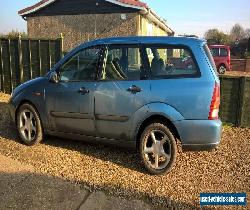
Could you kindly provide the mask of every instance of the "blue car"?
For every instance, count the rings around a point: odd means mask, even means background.
[[[220,143],[222,124],[218,116],[220,101],[220,84],[213,59],[205,41],[193,38],[175,37],[117,37],[97,40],[85,43],[74,49],[61,60],[43,77],[37,78],[21,85],[14,90],[10,102],[10,109],[11,115],[16,124],[20,138],[26,145],[34,145],[42,141],[46,134],[66,138],[89,141],[109,142],[118,145],[137,148],[145,168],[152,174],[160,174],[168,172],[172,169],[176,160],[177,148],[176,144],[179,140],[184,150],[209,150],[214,148]]]

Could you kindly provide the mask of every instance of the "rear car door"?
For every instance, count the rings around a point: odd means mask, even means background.
[[[194,53],[197,48],[197,45],[187,46],[183,45],[157,44],[145,44],[143,46],[147,54],[149,66],[150,68],[149,73],[151,80],[151,94],[150,96],[151,102],[165,104],[173,108],[178,112],[186,119],[207,119],[209,111],[211,100],[210,96],[213,91],[214,81],[201,76],[201,73],[199,68],[198,61],[195,56],[200,55]],[[196,109],[196,112],[191,111]]]
[[[96,75],[101,52],[101,47],[93,47],[78,51],[76,54],[71,57],[63,64],[59,70],[60,79],[59,83],[49,83],[47,89],[47,107],[49,107],[48,113],[50,120],[52,130],[61,132],[91,135],[95,135],[94,110],[94,93],[96,86]]]
[[[136,45],[108,45],[105,55],[102,75],[97,85],[95,95],[95,107],[96,125],[98,136],[113,139],[128,140],[130,136],[131,127],[134,113],[139,109],[149,102],[150,83],[147,79],[147,74],[142,59],[142,54],[139,45],[135,44]]]

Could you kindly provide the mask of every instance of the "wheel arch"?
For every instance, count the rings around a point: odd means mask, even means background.
[[[42,121],[41,117],[39,112],[34,104],[34,102],[33,104],[30,100],[26,99],[24,99],[21,101],[20,102],[17,107],[15,111],[15,124],[17,121],[17,115],[18,111],[23,104],[27,104],[26,103],[31,105],[36,111],[41,121]]]
[[[166,117],[162,115],[158,114],[154,114],[145,119],[144,120],[140,125],[135,137],[137,150],[139,148],[140,138],[141,135],[146,126],[153,122],[157,121],[161,122],[168,127],[172,134],[174,135],[175,139],[180,140],[180,136],[176,127],[172,121]]]

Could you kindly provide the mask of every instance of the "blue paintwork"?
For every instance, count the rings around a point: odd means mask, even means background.
[[[219,80],[203,49],[205,41],[191,38],[171,37],[121,37],[117,38],[110,38],[92,41],[81,45],[70,52],[63,59],[57,63],[45,77],[39,78],[28,82],[16,88],[13,93],[10,101],[12,117],[15,119],[15,112],[17,108],[24,100],[32,103],[39,112],[43,126],[45,132],[56,131],[80,134],[111,139],[118,139],[128,141],[136,141],[136,136],[141,124],[150,117],[156,115],[164,117],[170,121],[176,128],[181,139],[183,145],[211,145],[220,143],[221,133],[221,124],[220,120],[208,120],[209,109],[213,92],[215,82],[219,83]],[[101,81],[65,83],[53,83],[49,81],[50,75],[53,71],[57,71],[60,66],[73,55],[79,51],[87,47],[99,45],[108,45],[110,44],[158,44],[183,45],[191,49],[197,61],[200,71],[200,76],[195,78],[185,78],[153,80],[127,81]],[[59,112],[88,114],[88,118],[84,119],[71,117],[60,118],[50,115],[54,111]],[[128,120],[98,120],[98,117],[105,116],[127,116]],[[143,90],[135,95],[126,90],[133,85],[139,86]],[[79,94],[78,91],[81,87],[85,87],[91,91],[86,95]],[[40,92],[42,96],[34,96],[34,92]]]

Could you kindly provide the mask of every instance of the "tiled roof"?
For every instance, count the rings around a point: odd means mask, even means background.
[[[50,1],[51,0],[41,0],[41,1],[33,5],[23,9],[19,11],[18,10],[18,14],[22,15],[23,14],[30,11],[36,9],[34,8],[39,8],[40,7],[44,4]]]
[[[118,0],[119,2],[124,3],[130,5],[141,7],[147,8],[147,4],[138,0]]]
[[[19,15],[23,15],[31,13],[36,11],[47,6],[48,5],[56,1],[57,0],[41,0],[41,1],[33,5],[23,9],[19,11],[18,12]],[[135,7],[137,7],[137,9],[144,9],[148,8],[147,4],[142,2],[138,0],[105,0],[112,3],[118,4],[122,6]]]

